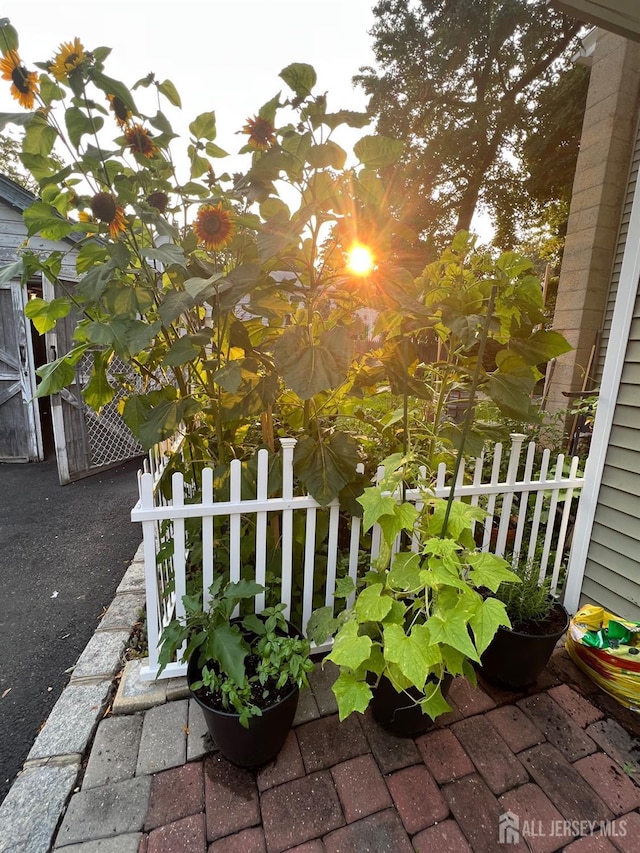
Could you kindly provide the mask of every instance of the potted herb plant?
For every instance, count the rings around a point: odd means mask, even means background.
[[[314,667],[310,657],[310,644],[284,616],[284,604],[267,608],[259,614],[251,613],[235,616],[237,609],[265,590],[257,583],[244,580],[223,586],[223,577],[218,577],[210,587],[208,605],[203,607],[201,596],[184,596],[185,618],[173,618],[162,634],[160,659],[161,671],[181,648],[181,659],[188,662],[187,680],[194,699],[202,709],[210,732],[220,751],[233,763],[245,767],[256,767],[268,762],[277,755],[285,741],[296,712],[300,687],[307,684],[307,674]]]
[[[483,588],[496,592],[500,585],[516,579],[503,558],[476,549],[472,534],[473,521],[483,516],[482,510],[464,503],[432,498],[427,489],[419,496],[418,509],[413,501],[397,501],[397,488],[409,461],[398,453],[385,461],[385,477],[377,486],[366,489],[359,500],[364,509],[363,525],[366,530],[379,523],[382,533],[382,547],[379,556],[357,590],[353,606],[334,617],[329,608],[317,610],[308,630],[316,642],[322,642],[329,633],[336,638],[327,659],[333,661],[341,671],[333,687],[341,720],[355,711],[363,712],[371,705],[374,717],[381,725],[398,735],[414,736],[429,727],[432,721],[450,709],[445,697],[452,676],[463,675],[475,683],[473,663],[477,665],[499,626],[510,624],[503,601],[482,595]],[[398,535],[412,548],[392,553]],[[338,592],[347,596],[354,591],[347,578]]]
[[[547,664],[559,639],[566,632],[569,622],[569,616],[564,606],[551,595],[549,580],[540,581],[538,568],[534,560],[525,561],[515,558],[512,569],[520,580],[520,584],[501,584],[494,596],[504,604],[512,627],[500,626],[490,644],[482,655],[480,672],[486,680],[496,685],[516,689],[525,688],[535,682]]]

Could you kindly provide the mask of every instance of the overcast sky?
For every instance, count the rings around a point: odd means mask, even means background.
[[[167,104],[175,130],[181,130],[200,112],[215,110],[218,126],[218,144],[229,152],[237,149],[245,141],[234,134],[258,108],[284,87],[277,73],[293,61],[313,64],[318,74],[318,91],[329,91],[329,109],[364,109],[367,102],[362,90],[352,88],[351,79],[361,66],[373,62],[369,32],[373,23],[372,0],[207,0],[101,0],[45,0],[9,0],[0,14],[8,17],[20,36],[20,57],[30,70],[34,61],[45,61],[53,56],[61,42],[79,37],[87,50],[102,45],[113,48],[106,65],[106,73],[130,85],[153,70],[159,80],[171,79],[182,97],[182,122]],[[9,84],[0,80],[0,111],[20,111],[20,106],[9,96]],[[359,131],[351,137],[345,137],[342,144],[351,145],[363,132]]]

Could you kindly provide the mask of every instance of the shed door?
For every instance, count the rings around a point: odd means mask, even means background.
[[[43,459],[43,451],[38,404],[34,397],[36,387],[31,337],[28,333],[24,311],[26,300],[26,290],[17,280],[0,284],[0,461],[37,461]]]

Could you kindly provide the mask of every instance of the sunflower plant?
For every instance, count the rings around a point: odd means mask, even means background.
[[[383,293],[404,292],[413,279],[390,262],[392,244],[404,234],[402,224],[391,217],[386,204],[402,143],[367,133],[354,146],[351,166],[346,152],[333,138],[338,127],[365,128],[370,119],[363,112],[330,111],[325,94],[315,94],[316,74],[311,66],[295,62],[279,74],[285,90],[251,113],[239,132],[245,171],[224,170],[229,154],[216,143],[216,113],[208,107],[189,124],[188,140],[179,140],[169,116],[181,103],[175,85],[152,74],[129,86],[107,74],[108,47],[87,48],[77,37],[64,42],[43,62],[24,62],[17,33],[5,18],[0,23],[0,69],[22,111],[0,116],[0,128],[12,123],[24,129],[21,160],[39,184],[40,196],[23,214],[29,238],[71,239],[68,251],[56,250],[45,257],[26,246],[18,261],[0,272],[0,278],[45,276],[51,298],[30,300],[26,312],[42,334],[71,312],[78,317],[71,349],[40,369],[39,397],[57,392],[75,381],[75,366],[85,353],[93,354],[92,372],[82,391],[85,403],[98,410],[113,399],[116,385],[125,393],[121,416],[146,449],[181,429],[189,458],[201,464],[225,464],[232,456],[248,457],[259,443],[274,449],[277,435],[296,435],[295,475],[322,505],[353,484],[358,453],[355,439],[340,427],[361,358],[363,322],[359,312]],[[346,255],[353,244],[374,245],[376,267],[367,282],[348,271]],[[115,356],[129,367],[126,375],[108,370]]]

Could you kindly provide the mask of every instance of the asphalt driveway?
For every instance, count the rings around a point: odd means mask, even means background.
[[[141,466],[140,460],[132,460],[118,467],[62,487],[58,483],[55,458],[36,464],[0,464],[0,802],[4,799],[37,734],[69,678],[65,671],[73,665],[93,634],[104,609],[111,603],[114,593],[141,540],[140,525],[131,523],[129,514],[137,498],[136,472]]]

